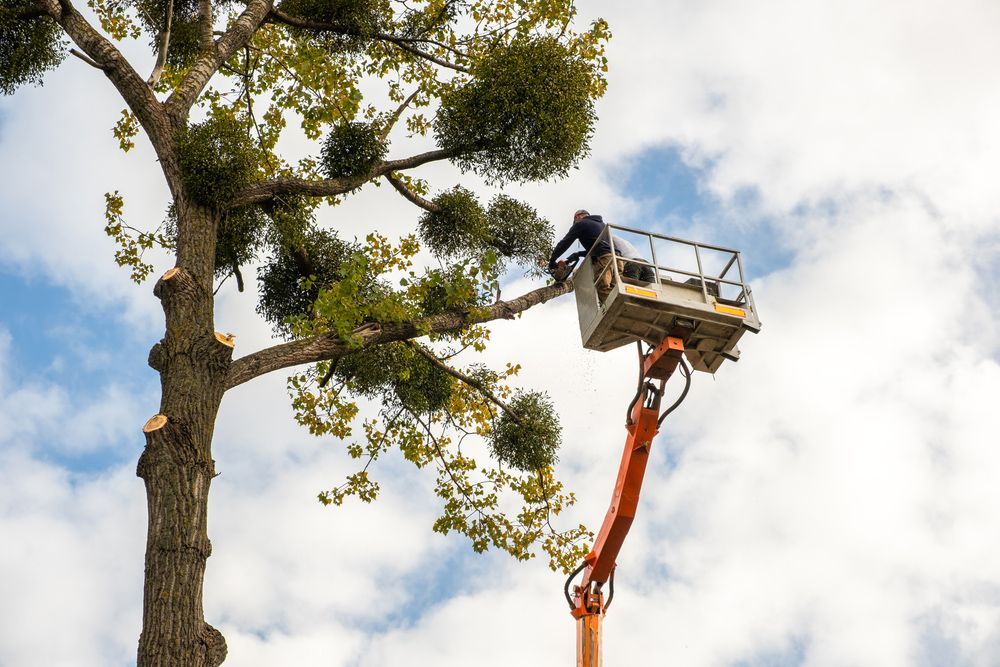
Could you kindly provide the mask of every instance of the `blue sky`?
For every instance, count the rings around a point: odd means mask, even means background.
[[[89,403],[110,385],[120,386],[142,412],[155,413],[158,381],[143,362],[149,343],[140,339],[106,304],[89,304],[65,288],[51,284],[42,277],[29,279],[14,273],[0,272],[0,300],[3,310],[0,326],[10,338],[9,358],[6,369],[7,381],[15,386],[41,384],[56,386],[76,402]],[[74,473],[91,473],[135,460],[141,444],[135,438],[126,436],[110,441],[89,443],[70,451],[40,443],[36,455],[42,460],[50,461]]]

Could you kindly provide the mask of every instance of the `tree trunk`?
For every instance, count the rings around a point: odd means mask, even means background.
[[[216,220],[210,211],[178,206],[178,267],[170,270],[157,282],[154,293],[161,300],[166,318],[166,336],[150,351],[149,364],[160,372],[162,393],[160,412],[145,425],[146,445],[137,465],[137,475],[144,480],[147,494],[148,519],[142,632],[138,643],[138,667],[215,667],[225,660],[227,649],[222,634],[204,621],[203,584],[206,561],[212,550],[207,531],[207,512],[210,483],[216,472],[210,444],[233,350],[231,340],[214,333],[212,285]]]

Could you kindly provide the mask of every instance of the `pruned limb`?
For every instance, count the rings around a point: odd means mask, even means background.
[[[163,72],[165,65],[169,48],[171,34],[174,5],[174,0],[168,0],[164,27],[160,34],[157,57],[154,68],[147,81],[150,88],[155,88]]]
[[[143,427],[143,432],[147,434],[162,428],[168,423],[168,419],[166,415],[160,414],[156,414],[146,421]]]
[[[317,197],[336,196],[350,192],[371,180],[392,172],[414,168],[430,162],[442,160],[454,157],[455,153],[449,150],[440,149],[401,159],[382,162],[365,175],[357,177],[313,180],[296,177],[280,177],[263,181],[252,185],[236,195],[229,205],[230,209],[267,202],[281,195],[303,195]]]
[[[232,334],[224,334],[217,331],[214,333],[214,337],[217,342],[222,345],[229,348],[234,348],[235,342],[235,336]]]
[[[467,67],[441,58],[416,47],[413,43],[427,42],[431,44],[432,40],[427,40],[410,38],[378,32],[364,32],[352,27],[338,24],[314,21],[291,15],[276,7],[271,10],[267,18],[269,21],[303,29],[332,33],[369,39],[391,43],[401,50],[444,67],[466,73],[471,72]]]
[[[409,322],[385,324],[379,326],[365,325],[354,331],[351,346],[335,333],[319,335],[270,347],[235,360],[229,370],[226,385],[229,389],[270,372],[298,365],[336,359],[364,347],[414,338],[432,333],[442,333],[458,330],[471,325],[499,319],[511,319],[530,308],[570,292],[573,288],[572,281],[568,281],[539,288],[514,299],[471,311],[453,311]]]
[[[441,207],[435,203],[413,192],[396,174],[390,173],[384,176],[396,190],[407,199],[419,207],[433,213],[437,213],[441,211]]]

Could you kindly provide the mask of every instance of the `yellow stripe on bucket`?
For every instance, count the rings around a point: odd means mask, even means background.
[[[623,287],[626,293],[652,298],[656,298],[657,294],[655,291],[636,287],[627,285]]]
[[[721,305],[716,303],[714,306],[715,310],[722,313],[733,315],[741,317],[746,317],[746,311],[742,309],[738,308]]]

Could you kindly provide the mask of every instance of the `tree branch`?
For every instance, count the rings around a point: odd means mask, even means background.
[[[471,311],[455,311],[409,322],[387,324],[369,323],[355,330],[355,338],[360,339],[362,348],[385,343],[419,337],[432,333],[442,333],[457,330],[470,325],[500,319],[513,319],[515,315],[572,291],[572,281],[562,282],[536,289],[512,300],[498,302],[488,307]],[[226,387],[230,389],[269,372],[298,365],[336,359],[359,349],[356,345],[351,347],[335,334],[331,333],[298,340],[270,347],[235,360],[230,367]]]
[[[437,213],[441,211],[441,207],[433,202],[419,195],[411,190],[398,176],[393,173],[385,174],[386,180],[404,197],[419,207],[433,213]]]
[[[455,156],[453,151],[440,149],[402,159],[383,162],[374,168],[367,174],[362,176],[320,180],[313,180],[294,177],[281,177],[267,180],[254,184],[236,195],[227,208],[231,209],[266,202],[278,196],[296,194],[316,197],[333,196],[347,193],[374,179],[394,171],[414,168],[430,162],[446,159]]]
[[[500,399],[481,382],[468,376],[443,362],[422,345],[415,343],[410,340],[404,340],[405,344],[413,349],[434,366],[454,378],[475,389],[490,401],[499,407],[509,416],[517,422],[522,423],[520,418],[505,402]]]
[[[384,127],[380,135],[381,140],[384,142],[394,126],[398,121],[404,111],[412,102],[416,98],[420,91],[419,87],[406,98],[388,118]]]
[[[244,11],[226,32],[202,54],[188,72],[178,89],[167,100],[165,105],[169,114],[176,119],[181,119],[186,117],[191,107],[220,66],[238,50],[248,43],[271,9],[273,0],[249,0]]]
[[[431,54],[410,45],[405,40],[387,35],[379,38],[383,41],[391,42],[398,48],[411,54],[447,68],[464,73],[471,73],[471,69],[437,57]]]
[[[174,192],[179,186],[173,152],[172,128],[159,102],[145,81],[134,69],[118,49],[102,35],[74,8],[69,0],[39,0],[39,4],[61,27],[86,56],[102,69],[140,123],[150,140],[156,152],[168,184]]]
[[[418,414],[407,408],[406,410],[424,429],[428,437],[432,443],[435,451],[445,471],[448,475],[454,485],[461,493],[467,505],[471,506],[473,509],[466,517],[466,519],[474,513],[476,513],[485,520],[488,520],[487,514],[483,510],[479,503],[477,503],[474,497],[470,495],[467,487],[459,482],[448,463],[438,440],[434,435],[430,425],[423,420]]]
[[[213,6],[211,0],[199,0],[199,12],[200,46],[203,53],[210,53],[213,49],[214,45],[213,34]]]
[[[410,38],[378,32],[365,32],[349,26],[314,21],[291,15],[284,12],[278,8],[273,8],[267,18],[268,21],[303,29],[371,39],[391,43],[401,50],[444,67],[466,73],[471,73],[468,68],[436,56],[412,45],[412,43],[433,43],[433,40]]]
[[[174,0],[168,0],[166,15],[165,26],[160,35],[160,42],[156,61],[154,68],[147,81],[150,88],[155,88],[161,76],[164,69],[168,53],[172,27],[172,22],[174,6]]]
[[[71,48],[69,52],[89,65],[104,72],[106,68],[96,62],[88,56],[75,48]]]

